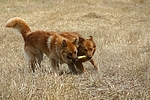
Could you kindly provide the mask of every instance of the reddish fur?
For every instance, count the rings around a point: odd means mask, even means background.
[[[86,55],[87,57],[91,57],[91,59],[86,58],[82,59],[80,59],[76,62],[73,62],[76,66],[81,72],[84,72],[85,70],[82,63],[86,61],[90,61],[94,67],[94,69],[96,69],[97,71],[98,67],[99,66],[97,66],[93,57],[94,54],[96,50],[96,45],[94,41],[93,42],[93,38],[91,35],[89,39],[85,39],[79,34],[75,32],[63,32],[61,33],[60,34],[60,35],[70,40],[74,41],[74,39],[79,39],[79,41],[78,46],[79,44],[78,50],[78,54],[76,55],[81,56]]]
[[[76,40],[72,42],[59,35],[58,34],[53,32],[39,31],[31,32],[31,31],[28,25],[23,19],[16,17],[11,19],[6,23],[6,27],[10,28],[14,28],[19,30],[22,35],[24,39],[25,45],[24,47],[25,53],[28,59],[31,66],[33,73],[35,70],[36,64],[39,64],[40,67],[42,65],[40,65],[43,58],[43,53],[44,53],[48,56],[51,61],[51,64],[55,72],[56,70],[57,72],[57,68],[60,62],[61,63],[70,63],[72,60],[77,58],[77,51],[76,44]],[[66,57],[68,57],[68,52],[72,53],[72,54],[70,57],[69,55],[70,59]],[[74,69],[70,69],[73,71],[74,73]]]

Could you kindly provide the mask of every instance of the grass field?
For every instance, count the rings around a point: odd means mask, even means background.
[[[150,0],[0,0],[0,70],[0,100],[150,100]],[[10,29],[6,29],[5,26],[6,22],[11,18],[17,16],[26,20],[33,31],[36,30],[42,30],[59,32],[66,31],[70,31],[79,32],[83,37],[87,38],[92,35],[97,45],[97,50],[94,56],[99,67],[98,71],[93,70],[93,66],[89,62],[85,62],[84,65],[86,72],[81,75],[64,74],[60,76],[56,77],[50,73],[51,67],[47,57],[44,57],[44,61],[42,63],[42,68],[37,70],[34,74],[31,72],[25,59],[23,53],[23,49],[24,43],[21,35],[16,34]],[[60,70],[67,72],[69,68],[65,65],[60,66]]]

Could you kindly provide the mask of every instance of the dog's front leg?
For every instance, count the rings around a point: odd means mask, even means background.
[[[73,74],[77,74],[77,72],[74,66],[73,62],[71,62],[67,64],[69,68]]]
[[[93,66],[94,66],[94,69],[98,70],[98,66],[96,64],[94,59],[92,58],[90,61]]]
[[[54,75],[57,76],[58,74],[58,61],[54,59],[50,58],[52,59],[50,59],[53,71]]]
[[[82,73],[86,72],[85,71],[85,70],[83,66],[82,62],[78,61],[73,63],[76,65],[76,66],[81,72]]]

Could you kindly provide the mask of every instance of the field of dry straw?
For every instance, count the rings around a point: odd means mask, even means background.
[[[150,0],[0,0],[0,70],[0,100],[150,100]],[[5,26],[6,22],[11,18],[17,16],[26,20],[33,31],[41,29],[42,30],[59,32],[66,31],[70,31],[79,32],[83,37],[88,38],[88,36],[92,35],[97,45],[97,50],[94,56],[99,67],[98,71],[93,70],[93,66],[89,62],[83,63],[86,70],[85,74],[78,75],[64,74],[60,76],[56,77],[50,73],[51,67],[47,57],[45,56],[42,64],[42,68],[37,70],[34,74],[29,70],[27,62],[24,57],[23,52],[23,47],[24,43],[21,35],[16,34],[10,29],[6,29]],[[67,72],[69,68],[65,65],[60,66],[60,70]]]

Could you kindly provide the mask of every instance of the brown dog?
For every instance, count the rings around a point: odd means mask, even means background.
[[[67,64],[73,61],[76,61],[77,59],[77,50],[76,46],[77,42],[77,39],[76,39],[72,42],[56,33],[52,32],[40,31],[31,32],[31,30],[26,22],[22,19],[18,17],[14,17],[16,18],[12,18],[6,23],[6,27],[8,28],[12,28],[16,29],[21,33],[25,43],[24,48],[25,56],[31,65],[32,71],[35,72],[35,68],[38,63],[39,67],[43,58],[43,53],[45,53],[49,58],[51,62],[51,65],[55,73],[57,74],[59,63],[61,64],[63,63],[67,63]],[[74,67],[70,66],[68,67],[75,73],[76,73],[75,69],[71,69]]]
[[[78,69],[82,72],[86,71],[85,70],[82,63],[86,61],[90,61],[96,70],[98,69],[98,66],[97,66],[93,57],[94,54],[96,50],[96,45],[94,41],[93,42],[93,38],[91,35],[89,39],[85,39],[79,34],[75,32],[63,32],[61,33],[60,34],[60,35],[72,41],[74,41],[76,39],[78,40],[79,38],[78,46],[79,44],[78,51],[77,55],[80,56],[86,55],[86,58],[80,59],[77,60],[79,61],[73,62],[69,65],[72,66],[73,66],[74,63]]]

